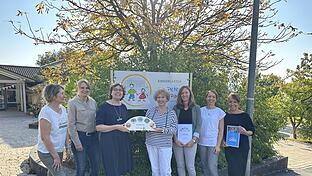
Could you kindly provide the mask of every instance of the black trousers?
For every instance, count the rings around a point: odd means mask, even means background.
[[[245,176],[245,173],[247,161],[248,156],[249,148],[240,148],[226,147],[225,150],[225,155],[228,165],[228,176]]]

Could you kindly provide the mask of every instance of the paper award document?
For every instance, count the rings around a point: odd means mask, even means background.
[[[142,116],[137,116],[130,118],[125,124],[126,128],[130,129],[128,130],[131,131],[154,131],[154,128],[156,128],[156,124],[150,119],[148,117]]]
[[[237,147],[239,147],[240,135],[239,130],[239,126],[232,126],[228,125],[227,128],[226,145],[226,146],[231,147],[239,148]]]
[[[179,141],[184,145],[188,143],[188,142],[192,140],[192,124],[178,124],[177,136]]]

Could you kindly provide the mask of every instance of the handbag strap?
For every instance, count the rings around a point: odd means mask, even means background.
[[[169,113],[167,110],[166,118],[165,129],[167,126],[167,124]],[[157,108],[155,108],[155,110],[153,114],[152,119],[153,120],[157,110]]]

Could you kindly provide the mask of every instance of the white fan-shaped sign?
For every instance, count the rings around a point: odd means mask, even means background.
[[[150,118],[143,116],[137,116],[130,118],[125,124],[126,128],[130,129],[128,130],[131,131],[155,131],[154,128],[156,128],[156,124]]]

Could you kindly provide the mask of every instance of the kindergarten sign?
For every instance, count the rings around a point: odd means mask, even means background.
[[[112,71],[112,81],[115,82],[121,83],[125,88],[126,93],[123,102],[127,107],[129,109],[148,109],[157,105],[153,98],[154,94],[158,89],[163,88],[167,90],[170,95],[170,99],[168,103],[168,107],[171,108],[176,104],[177,95],[180,87],[186,85],[190,85],[191,78],[189,73],[181,73],[159,72],[147,72],[125,71]]]

